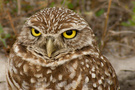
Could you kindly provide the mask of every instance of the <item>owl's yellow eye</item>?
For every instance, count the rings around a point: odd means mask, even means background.
[[[36,37],[40,36],[41,34],[39,31],[33,28],[31,30],[32,35]]]
[[[69,30],[65,32],[64,31],[63,35],[65,38],[70,39],[74,38],[76,36],[77,32],[76,30]]]

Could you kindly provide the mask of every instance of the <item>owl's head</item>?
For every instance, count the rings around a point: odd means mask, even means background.
[[[26,49],[35,55],[41,57],[49,62],[49,59],[52,63],[52,61],[63,55],[66,55],[70,53],[70,54],[76,51],[78,51],[85,47],[89,46],[93,47],[95,42],[94,42],[95,40],[93,39],[94,35],[91,29],[84,19],[77,14],[71,10],[63,8],[59,8],[53,7],[55,8],[47,8],[40,11],[30,17],[25,24],[17,40],[17,42],[26,47]]]

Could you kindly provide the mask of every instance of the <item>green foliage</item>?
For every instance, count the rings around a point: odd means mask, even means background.
[[[96,16],[98,17],[102,15],[105,11],[104,9],[100,9],[100,10],[96,12]]]
[[[3,29],[0,23],[0,36],[2,32],[3,34]]]
[[[54,7],[55,3],[56,2],[52,2],[50,5],[50,7]]]
[[[135,26],[135,21],[133,20],[128,20],[128,22],[122,22],[121,25],[126,26]]]
[[[64,2],[64,0],[62,0],[61,2],[61,6]]]
[[[61,5],[65,4],[63,5],[66,6],[68,8],[73,10],[74,8],[74,6],[72,2],[70,1],[72,0],[62,0],[61,3]]]
[[[5,34],[1,24],[0,25],[0,41],[3,43],[4,47],[8,48],[7,47],[6,40],[8,37],[9,39],[11,35],[9,34]]]
[[[10,1],[11,0],[4,0],[4,3],[8,4]]]
[[[131,14],[131,19],[130,19],[126,22],[122,22],[121,25],[126,26],[135,26],[135,1],[133,1],[132,4],[134,4],[133,11],[132,16]]]
[[[72,3],[68,3],[68,7],[69,9],[73,9],[74,7]]]

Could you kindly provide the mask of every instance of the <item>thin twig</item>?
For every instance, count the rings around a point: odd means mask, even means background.
[[[131,35],[131,34],[135,35],[135,32],[131,30],[123,30],[119,31],[111,30],[109,32],[109,36],[116,36],[120,34],[125,35]]]
[[[107,29],[109,16],[111,4],[112,0],[109,0],[108,9],[106,15],[105,24],[104,22],[104,27],[102,35],[101,44],[100,50],[102,51],[105,45],[105,38],[107,34]]]
[[[15,35],[16,37],[17,35],[13,22],[10,14],[8,10],[7,12],[10,23],[11,26]]]
[[[17,14],[20,15],[21,15],[21,0],[17,0],[18,11]]]
[[[62,7],[66,6],[65,5],[65,0],[63,0]]]

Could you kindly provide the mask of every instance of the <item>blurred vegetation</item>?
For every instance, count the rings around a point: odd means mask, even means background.
[[[127,22],[122,22],[121,24],[124,26],[135,26],[135,1],[132,1],[133,6],[133,10],[131,11],[133,11],[131,17],[132,18],[129,18]]]
[[[0,23],[0,40],[3,44],[3,45],[6,49],[7,47],[6,39],[9,38],[10,38],[10,34],[4,34],[4,31],[2,26],[1,25]]]
[[[10,49],[12,46],[24,23],[29,16],[30,16],[41,9],[49,7],[63,7],[68,8],[73,10],[82,16],[83,16],[93,30],[96,36],[96,37],[99,47],[102,47],[102,43],[104,43],[103,52],[104,53],[109,53],[117,57],[125,57],[123,58],[129,57],[135,55],[135,1],[133,0],[84,0],[0,0],[0,51],[8,54]],[[107,12],[109,7],[110,6],[110,11],[107,15]],[[111,5],[108,5],[110,1],[111,1]],[[105,38],[104,39],[104,40],[101,39]],[[106,31],[105,29],[106,26]]]

